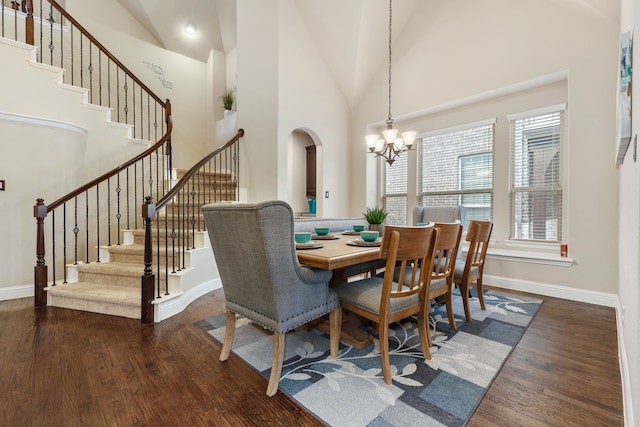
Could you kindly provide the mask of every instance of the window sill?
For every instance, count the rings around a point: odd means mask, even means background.
[[[487,259],[494,259],[504,261],[510,261],[549,265],[568,267],[572,266],[574,262],[573,258],[563,257],[557,255],[548,253],[502,249],[493,248],[489,247],[487,254]],[[463,248],[463,254],[466,255],[467,249]]]

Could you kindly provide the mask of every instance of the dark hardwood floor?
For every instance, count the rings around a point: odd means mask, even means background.
[[[144,326],[135,320],[49,307],[35,310],[31,298],[0,302],[0,426],[309,426],[322,424],[281,392],[269,399],[265,394],[267,381],[233,355],[224,363],[218,360],[220,345],[195,326],[193,322],[225,311],[222,291],[215,291],[195,301],[181,314],[152,326]],[[468,425],[475,426],[623,426],[621,381],[618,361],[615,313],[614,309],[541,296],[546,301],[479,406]]]

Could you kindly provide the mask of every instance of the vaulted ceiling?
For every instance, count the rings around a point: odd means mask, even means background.
[[[371,79],[373,74],[386,64],[388,53],[388,33],[389,5],[388,0],[292,0],[299,15],[346,99],[352,102],[357,99]],[[226,53],[236,48],[236,0],[117,0],[155,39],[160,47],[206,62],[211,48]],[[405,26],[428,24],[429,19],[438,19],[429,15],[429,4],[441,0],[396,0],[393,4],[393,39],[400,37]],[[619,3],[609,0],[542,0],[583,13],[596,15],[603,19],[619,21]],[[188,23],[196,24],[198,32],[196,36],[187,36],[184,32],[184,26]],[[496,2],[488,2],[488,8]],[[455,22],[451,29],[455,32]]]

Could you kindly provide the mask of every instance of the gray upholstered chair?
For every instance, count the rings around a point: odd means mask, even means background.
[[[295,328],[330,313],[330,352],[334,358],[338,353],[341,319],[341,311],[337,294],[327,286],[332,276],[331,272],[301,266],[296,255],[293,231],[293,211],[289,205],[281,201],[270,201],[256,204],[234,203],[220,203],[203,206],[202,210],[225,294],[226,304],[226,330],[220,360],[226,360],[231,349],[234,335],[236,313],[274,332],[274,353],[271,373],[267,389],[267,396],[273,396],[277,391],[282,369],[285,347],[285,333]]]
[[[428,207],[418,206],[414,207],[412,212],[413,216],[413,224],[414,226],[420,223],[438,222],[441,223],[452,223],[458,221],[464,226],[466,218],[466,208],[462,205],[456,205],[458,206],[446,207]]]

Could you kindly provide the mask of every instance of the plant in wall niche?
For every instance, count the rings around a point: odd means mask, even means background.
[[[225,110],[232,110],[232,108],[234,101],[234,96],[233,89],[227,88],[221,97],[222,99],[223,105]]]
[[[387,217],[389,213],[382,207],[372,207],[374,208],[367,207],[366,211],[363,214],[368,223],[374,225],[379,224],[383,224]]]

